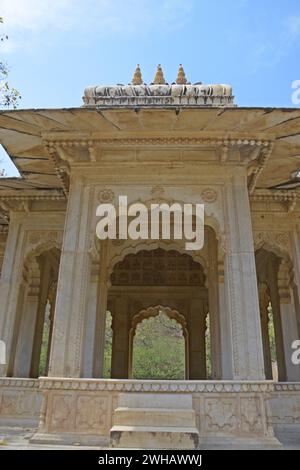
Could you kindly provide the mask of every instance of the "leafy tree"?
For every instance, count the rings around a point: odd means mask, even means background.
[[[206,365],[207,375],[207,379],[211,379],[211,340],[210,321],[210,315],[208,314],[206,318],[206,326],[205,337],[206,357]]]
[[[137,326],[134,342],[133,365],[133,378],[138,379],[162,379],[177,380],[184,379],[185,375],[185,343],[181,326],[174,320],[169,319],[162,311],[158,316],[144,320]]]
[[[18,102],[21,97],[19,91],[9,85],[8,80],[9,69],[7,63],[0,60],[0,107],[10,107],[17,108]],[[8,39],[8,35],[2,35],[0,38],[0,42],[3,42]],[[0,23],[3,24],[3,19],[4,18],[0,17]]]
[[[106,313],[105,341],[104,360],[103,377],[106,378],[110,378],[111,376],[111,368],[112,346],[112,316],[111,314],[108,310]]]
[[[270,302],[268,309],[268,330],[270,349],[271,358],[272,366],[272,371],[274,381],[278,380],[278,365],[277,361],[276,344],[275,335],[274,320],[272,308],[271,304]]]

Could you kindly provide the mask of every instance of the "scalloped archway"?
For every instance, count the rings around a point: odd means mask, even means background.
[[[189,338],[187,324],[185,316],[178,311],[167,306],[159,305],[154,306],[150,306],[147,308],[140,311],[133,316],[131,322],[131,326],[129,336],[129,377],[132,378],[133,372],[134,350],[134,340],[136,333],[137,329],[143,322],[153,318],[157,317],[161,314],[165,314],[170,320],[176,321],[180,326],[182,330],[182,334],[184,339],[184,350],[185,378],[188,378],[189,374],[189,356],[188,352],[189,348]],[[168,341],[168,337],[166,337],[166,341]]]

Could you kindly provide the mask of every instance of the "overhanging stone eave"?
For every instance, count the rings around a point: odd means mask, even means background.
[[[191,105],[179,105],[179,109],[189,110],[190,109],[194,111],[198,108],[202,112],[206,110],[220,110],[232,113],[240,111],[263,111],[267,113],[278,112],[288,113],[293,112],[298,112],[300,117],[300,107],[286,107],[242,106],[221,106],[217,105],[207,106],[200,106],[196,107]],[[78,106],[76,107],[46,108],[34,108],[4,109],[0,110],[0,116],[10,116],[27,113],[36,113],[45,112],[50,113],[63,112],[61,113],[75,112],[79,111],[85,113],[93,113],[99,109],[99,107]],[[153,110],[156,112],[160,109],[167,109],[171,111],[175,111],[173,106],[164,105],[160,106],[151,105],[143,106],[142,105],[137,108],[143,110]],[[117,105],[104,106],[102,110],[109,110],[120,109]],[[137,106],[132,105],[128,105],[126,109],[133,111],[136,111]],[[123,106],[121,110],[125,109]]]
[[[0,200],[66,200],[66,197],[62,189],[55,188],[51,189],[42,189],[38,188],[28,189],[23,188],[17,189],[8,189],[2,186],[1,185],[1,179],[0,181]],[[5,180],[9,181],[9,178],[5,178]]]
[[[240,137],[273,140],[284,146],[284,153],[280,152],[281,158],[300,152],[300,132],[298,124],[300,117],[300,108],[242,107],[221,107],[217,106],[201,107],[179,107],[177,111],[173,108],[144,106],[137,109],[133,107],[120,108],[113,106],[102,109],[84,107],[62,108],[45,108],[10,110],[1,110],[0,115],[0,139],[25,181],[34,186],[43,186],[39,182],[39,173],[42,181],[46,181],[46,186],[56,185],[53,181],[57,181],[57,187],[65,187],[51,157],[44,147],[43,138],[72,139],[114,138],[170,135],[170,131],[175,137],[184,135],[189,136],[198,135],[224,138],[229,137],[236,138]],[[261,171],[254,186],[270,187],[269,180],[281,182],[282,165],[276,178],[276,146],[269,158],[270,164]],[[285,166],[286,170],[283,178],[287,179],[290,172],[295,171],[297,163],[288,157]],[[37,150],[31,154],[27,148],[31,138],[44,154],[39,154]],[[52,171],[40,171],[41,166],[48,166],[48,161]],[[164,128],[160,129],[159,122],[162,122]]]

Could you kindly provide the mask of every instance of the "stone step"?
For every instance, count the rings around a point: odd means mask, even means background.
[[[162,449],[194,449],[198,447],[199,443],[199,433],[196,427],[195,413],[192,404],[192,396],[187,394],[154,393],[151,392],[147,393],[123,393],[118,396],[118,405],[114,413],[113,426],[110,432],[110,446],[116,448]]]
[[[191,409],[167,409],[161,408],[157,409],[153,408],[138,408],[118,407],[114,413],[114,425],[148,426],[165,427],[165,426],[170,427],[196,427],[195,411]]]
[[[110,432],[110,447],[115,448],[153,449],[197,449],[199,444],[199,435],[198,431],[195,427],[153,426],[136,426],[114,425]]]
[[[192,394],[187,394],[175,393],[177,394],[165,393],[150,392],[148,393],[120,393],[118,399],[118,407],[137,408],[146,408],[181,409],[192,409]]]

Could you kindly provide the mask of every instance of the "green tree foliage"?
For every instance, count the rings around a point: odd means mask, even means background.
[[[205,337],[206,357],[206,363],[207,379],[211,379],[211,339],[210,320],[210,315],[208,314],[206,318],[206,326]]]
[[[42,376],[46,374],[46,367],[47,357],[49,338],[49,322],[45,322],[43,331],[42,342],[40,358],[39,367],[39,376]]]
[[[160,379],[181,380],[185,378],[185,340],[183,334],[182,327],[174,320],[169,319],[167,315],[162,312],[157,316],[143,320],[137,327],[133,345],[133,378],[138,379]],[[111,313],[107,311],[106,322],[104,364],[104,378],[111,378],[112,331],[111,327],[112,319]],[[207,376],[209,379],[211,375],[210,327],[209,317],[208,315],[206,327],[206,354]]]
[[[277,361],[276,344],[275,335],[274,320],[272,308],[271,304],[270,302],[268,309],[268,330],[270,349],[272,365],[272,368],[273,380],[277,381],[278,379],[278,366]]]
[[[45,316],[43,328],[42,340],[40,357],[39,366],[39,376],[43,376],[47,374],[47,358],[49,345],[50,331],[50,307],[49,303],[47,303],[45,311]]]
[[[164,313],[160,312],[158,316],[147,319],[141,322],[137,327],[134,340],[133,355],[133,378],[138,379],[164,379],[177,380],[184,379],[185,375],[185,342],[181,326],[174,320],[169,319]]]
[[[164,379],[177,380],[184,379],[185,375],[185,341],[183,335],[181,326],[174,320],[169,319],[164,313],[160,313],[158,316],[147,319],[141,322],[137,327],[133,347],[133,378],[138,379]],[[104,378],[110,378],[111,374],[112,332],[111,326],[112,318],[110,312],[107,312],[106,319],[105,343],[104,362]]]
[[[21,97],[19,91],[9,85],[8,81],[9,69],[7,63],[1,60],[0,61],[0,107],[11,107],[16,108]],[[4,34],[0,36],[0,41],[1,43],[8,39],[7,35]],[[3,19],[4,18],[0,17],[0,23],[3,24]]]
[[[112,317],[111,313],[107,310],[106,317],[105,339],[104,361],[103,377],[106,378],[110,378],[111,376],[111,368],[112,346]]]

